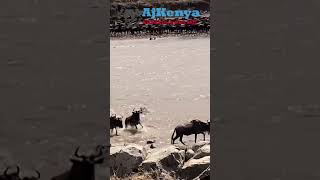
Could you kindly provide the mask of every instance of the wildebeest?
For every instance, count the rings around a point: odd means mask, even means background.
[[[36,170],[35,169],[37,176],[30,176],[21,178],[21,180],[39,180],[40,178],[40,172]]]
[[[171,138],[171,144],[174,144],[174,141],[178,138],[180,137],[180,142],[185,145],[182,140],[183,136],[184,135],[188,136],[192,134],[195,134],[195,144],[197,139],[197,134],[203,134],[205,141],[205,132],[210,132],[210,121],[209,121],[206,123],[196,119],[197,120],[193,120],[188,123],[183,125],[179,125],[175,128]],[[174,135],[176,132],[176,136],[174,138]]]
[[[20,180],[19,174],[20,172],[20,167],[18,166],[16,166],[16,171],[11,173],[8,173],[8,172],[10,168],[11,167],[7,167],[3,173],[4,174],[0,176],[0,180]]]
[[[95,164],[99,164],[103,163],[104,159],[102,149],[97,147],[96,150],[98,150],[98,154],[92,154],[88,156],[84,155],[79,155],[78,152],[80,147],[77,147],[77,148],[74,153],[74,157],[70,158],[71,163],[72,161],[72,166],[70,170],[68,170],[60,175],[51,178],[51,180],[95,180]]]
[[[132,115],[126,118],[125,121],[125,127],[126,129],[128,125],[133,126],[135,126],[137,130],[137,125],[140,125],[143,129],[143,127],[140,121],[140,115],[143,111],[143,110],[141,107],[140,110],[137,111],[133,110]]]
[[[112,132],[114,128],[116,131],[116,135],[118,135],[117,132],[117,127],[122,128],[123,128],[123,126],[122,117],[117,117],[116,115],[112,115],[110,118],[110,128]]]

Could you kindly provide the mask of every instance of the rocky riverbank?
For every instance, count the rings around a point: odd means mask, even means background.
[[[110,167],[112,175],[111,180],[128,179],[134,180],[143,179],[164,179],[168,180],[181,179],[187,180],[210,179],[210,141],[201,141],[191,146],[175,145],[169,145],[161,147],[154,147],[149,144],[142,146],[136,144],[114,145],[110,147]]]
[[[208,35],[210,32],[210,20],[209,22],[210,15],[209,8],[210,2],[207,0],[190,0],[186,1],[156,1],[158,2],[150,1],[115,1],[111,2],[110,13],[110,37],[114,39],[133,38],[144,38],[152,36],[162,37],[167,36],[172,36],[183,35],[192,36],[202,34]],[[200,17],[192,17],[192,20],[196,21],[196,23],[192,25],[188,24],[176,24],[172,25],[166,24],[145,24],[144,21],[149,18],[142,17],[141,13],[143,8],[149,8],[152,7],[159,7],[179,10],[180,9],[196,10],[200,12]],[[161,18],[156,20],[175,22],[184,20],[182,17],[177,17],[173,18],[172,17],[168,18]]]

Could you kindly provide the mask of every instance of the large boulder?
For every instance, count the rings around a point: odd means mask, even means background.
[[[193,179],[197,177],[198,176],[210,166],[210,156],[205,156],[205,157],[198,159],[191,159],[185,163],[180,172],[180,174],[181,178],[186,179]]]
[[[185,151],[180,149],[176,146],[170,145],[171,146],[164,147],[157,149],[155,149],[148,154],[146,158],[147,159],[142,162],[141,166],[144,170],[149,171],[160,169],[170,172],[170,171],[174,171],[181,167],[184,161],[185,153]]]
[[[206,145],[210,145],[210,141],[200,141],[198,142],[192,146],[192,150],[195,152],[197,152],[197,150]]]
[[[208,144],[206,145],[205,145],[198,149],[195,154],[192,158],[195,159],[199,159],[206,156],[210,156],[210,145]]]
[[[128,145],[123,145],[112,147],[110,149],[110,165],[111,173],[114,174],[119,177],[122,177],[134,171],[137,171],[139,166],[143,161],[144,160],[143,151],[143,147],[135,144],[130,144]]]
[[[192,149],[187,149],[185,156],[185,161],[187,161],[193,157],[194,157],[195,153]]]

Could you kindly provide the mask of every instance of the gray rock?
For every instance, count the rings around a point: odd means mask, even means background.
[[[198,159],[191,159],[185,163],[180,172],[180,174],[181,178],[186,179],[193,179],[197,177],[210,166],[210,156],[205,156],[205,157]]]
[[[174,171],[181,167],[184,160],[185,152],[185,151],[178,148],[172,145],[169,146],[153,150],[147,155],[146,160],[143,161],[141,165],[142,168],[147,171],[153,170],[160,169],[170,172],[170,171]]]
[[[143,161],[144,159],[143,151],[143,147],[138,145],[132,144],[128,144],[130,145],[123,146],[119,146],[111,147],[110,150],[110,165],[111,173],[114,174],[119,177],[122,177],[136,170]]]
[[[200,141],[198,142],[192,146],[192,150],[195,152],[197,152],[197,150],[206,145],[210,145],[210,141]]]
[[[195,154],[192,158],[195,159],[199,159],[206,156],[210,156],[210,145],[205,145],[203,146],[197,150]]]
[[[195,154],[195,153],[192,149],[188,149],[186,152],[185,159],[185,161],[187,161],[192,158]]]

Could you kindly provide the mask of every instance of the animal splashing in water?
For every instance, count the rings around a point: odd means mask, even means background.
[[[128,125],[133,126],[135,126],[137,130],[138,129],[137,125],[140,125],[143,129],[143,125],[141,123],[141,119],[140,114],[146,113],[148,112],[146,108],[141,108],[138,110],[133,109],[132,114],[132,115],[126,118],[125,121],[125,127],[126,129]]]
[[[110,128],[112,132],[114,128],[116,131],[116,135],[118,135],[117,132],[117,128],[123,128],[123,124],[122,119],[124,117],[120,116],[116,116],[116,114],[112,114],[114,115],[111,115],[109,121],[110,119]]]
[[[181,125],[179,125],[175,128],[171,138],[171,144],[174,144],[174,141],[179,138],[180,138],[180,142],[185,145],[186,144],[182,141],[183,135],[184,135],[188,136],[192,134],[195,134],[195,144],[197,139],[197,134],[203,134],[203,136],[205,141],[205,132],[211,133],[210,132],[210,122],[208,119],[207,123],[203,122],[199,120],[195,119],[196,120],[192,120],[188,123]],[[174,138],[174,134],[176,134],[176,135]]]

